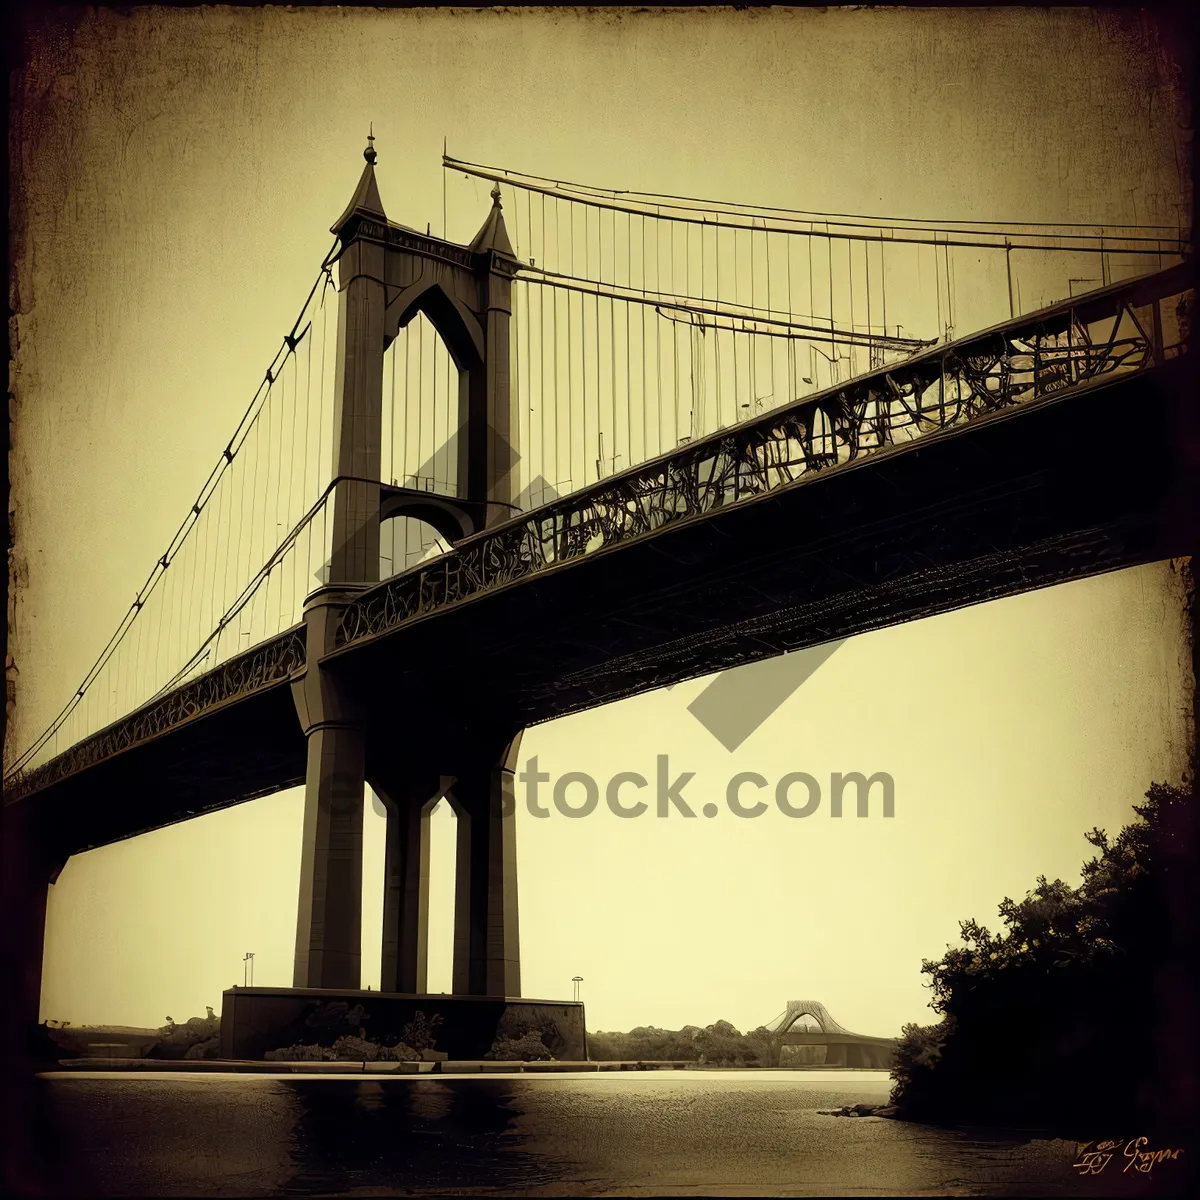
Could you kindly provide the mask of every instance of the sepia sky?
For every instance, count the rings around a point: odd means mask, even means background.
[[[454,156],[587,183],[823,211],[971,220],[1175,223],[1185,202],[1180,97],[1136,20],[1069,10],[768,11],[707,13],[357,11],[206,8],[82,16],[77,31],[39,44],[15,121],[16,434],[12,466],[17,595],[11,645],[18,697],[5,759],[25,748],[76,689],[197,493],[296,314],[359,174],[368,121],[375,124],[380,194],[390,219],[468,241],[488,211],[487,184],[441,172],[443,137]],[[929,1017],[919,964],[955,938],[960,918],[992,920],[1002,896],[1022,894],[1040,873],[1076,881],[1092,825],[1116,829],[1153,779],[1178,780],[1186,756],[1190,681],[1179,571],[1164,563],[983,605],[849,640],[736,752],[727,752],[686,709],[705,683],[695,680],[527,731],[521,753],[549,773],[654,774],[657,755],[695,776],[686,793],[693,808],[722,799],[731,775],[888,771],[896,781],[896,817],[712,819],[518,816],[523,992],[564,998],[580,974],[591,1028],[768,1021],[792,998],[820,999],[845,1027],[877,1035]],[[243,953],[256,953],[255,983],[291,985],[303,794],[292,790],[73,858],[50,893],[42,1016],[143,1026],[198,1014],[241,978]],[[431,988],[449,990],[451,818],[443,806],[435,816]],[[383,823],[367,804],[363,983],[378,986]],[[1008,306],[984,269],[959,281],[968,312]],[[1060,298],[1055,277],[1027,264],[1024,308]]]

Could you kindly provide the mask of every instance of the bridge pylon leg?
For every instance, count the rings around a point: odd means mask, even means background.
[[[56,882],[69,857],[48,820],[27,804],[18,802],[6,808],[0,877],[3,881],[4,920],[2,942],[9,968],[5,1000],[11,1019],[6,1024],[6,1031],[16,1044],[7,1048],[21,1058],[35,1045],[33,1038],[39,1023],[46,922],[49,888]]]
[[[0,925],[0,947],[6,967],[0,1037],[9,1103],[5,1107],[5,1181],[11,1194],[34,1195],[71,1194],[81,1191],[69,1165],[59,1155],[58,1120],[45,1087],[35,1075],[52,1064],[53,1046],[39,1034],[40,1006],[49,889],[67,862],[68,851],[53,823],[62,813],[39,813],[27,800],[6,805],[0,849],[0,896],[4,917]]]
[[[402,780],[396,771],[373,769],[368,780],[386,809],[385,858],[381,968],[381,992],[424,993],[427,989],[429,894],[430,812],[444,793],[448,779],[422,772]]]
[[[309,733],[300,891],[293,987],[359,989],[361,979],[361,898],[365,739],[362,730],[351,727],[326,726]]]
[[[458,817],[453,972],[454,994],[520,997],[521,991],[516,855],[514,774],[521,735],[517,734],[493,763],[460,771],[448,795]]]
[[[363,811],[366,781],[366,737],[363,719],[334,674],[316,664],[332,642],[332,632],[348,599],[362,589],[330,584],[310,596],[306,608],[308,666],[292,680],[293,697],[307,740],[306,789],[293,987],[358,989],[361,981],[361,908]]]

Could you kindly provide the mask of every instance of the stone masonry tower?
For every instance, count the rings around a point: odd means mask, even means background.
[[[427,521],[452,542],[507,518],[516,508],[516,424],[510,377],[511,282],[518,266],[504,224],[498,186],[485,224],[466,247],[387,221],[375,179],[376,152],[369,137],[364,168],[348,207],[331,229],[338,237],[338,334],[336,367],[334,533],[329,579],[306,600],[307,665],[291,682],[308,752],[294,987],[355,990],[360,984],[363,799],[369,781],[388,809],[382,984],[384,992],[424,992],[428,909],[428,812],[444,794],[458,814],[454,993],[520,996],[514,821],[505,811],[521,730],[480,728],[447,762],[428,762],[400,737],[372,740],[370,717],[350,687],[320,661],[333,647],[334,628],[346,604],[380,579],[380,523],[400,515]],[[421,312],[434,324],[458,369],[459,497],[445,498],[383,484],[381,479],[383,356],[393,339]]]

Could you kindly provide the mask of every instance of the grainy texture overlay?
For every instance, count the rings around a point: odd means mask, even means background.
[[[186,513],[294,318],[359,175],[367,128],[374,122],[380,191],[389,219],[467,243],[488,212],[487,184],[440,170],[441,151],[569,180],[818,211],[988,221],[1189,224],[1191,125],[1180,67],[1155,22],[1139,13],[1074,9],[756,11],[239,9],[77,10],[38,23],[11,87],[12,482],[6,762],[26,747],[71,697]],[[733,771],[889,770],[897,780],[897,820],[839,830],[801,824],[521,821],[522,952],[527,994],[560,996],[576,972],[589,979],[589,1021],[602,1028],[726,1018],[750,1028],[794,994],[817,994],[854,1029],[889,1030],[925,1011],[918,961],[955,937],[960,916],[991,917],[1002,895],[1022,893],[1036,875],[1077,872],[1085,828],[1120,825],[1152,779],[1178,779],[1189,753],[1193,681],[1180,567],[1164,562],[853,638],[732,754],[687,713],[698,682],[531,730],[523,747],[553,773],[652,771],[660,753],[720,791]],[[165,1010],[198,1011],[238,978],[249,946],[264,986],[288,982],[295,923],[300,800],[293,791],[75,858],[51,892],[42,1015],[158,1025]],[[957,281],[967,325],[1007,317],[1003,263]],[[379,821],[368,812],[364,963],[378,971]],[[1027,260],[1015,280],[1026,311],[1064,296],[1067,281]],[[448,962],[449,892],[436,868],[431,963]],[[832,894],[842,898],[820,922],[798,919]],[[181,912],[205,914],[184,942],[175,933]],[[1113,431],[1113,465],[1118,470],[1127,434]]]

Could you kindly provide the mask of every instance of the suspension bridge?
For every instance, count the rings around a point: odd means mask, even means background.
[[[381,798],[388,812],[382,990],[424,992],[429,810],[444,795],[459,814],[453,992],[520,996],[514,832],[505,806],[521,732],[532,724],[723,668],[1037,587],[1191,552],[1197,475],[1195,410],[1182,387],[1194,294],[1185,229],[1049,226],[812,213],[598,188],[445,157],[444,171],[492,183],[491,207],[473,240],[459,244],[386,217],[370,139],[361,176],[308,294],[207,478],[111,638],[52,723],[6,766],[5,803],[42,905],[29,913],[28,986],[36,1000],[46,886],[71,854],[295,785],[307,789],[294,982],[296,988],[358,988],[364,786]],[[1044,305],[1022,312],[1021,287],[1037,280]]]

